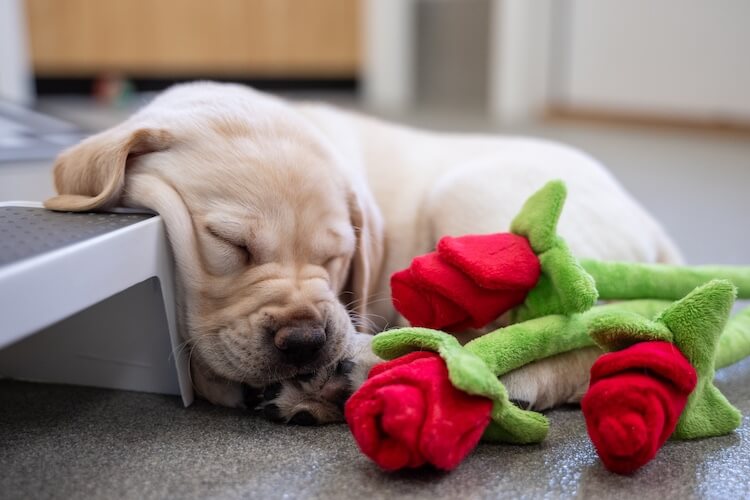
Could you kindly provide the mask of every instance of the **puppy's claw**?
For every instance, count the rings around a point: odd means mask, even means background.
[[[282,383],[278,382],[273,384],[266,387],[263,391],[262,397],[264,401],[271,401],[277,398],[282,390]]]
[[[262,391],[255,387],[243,383],[242,388],[242,398],[243,404],[246,409],[254,409],[262,402],[263,396]]]

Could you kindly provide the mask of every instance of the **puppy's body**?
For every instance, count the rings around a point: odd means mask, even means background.
[[[178,267],[181,331],[194,353],[192,369],[196,391],[213,402],[230,406],[248,405],[244,385],[261,386],[295,378],[266,393],[265,407],[284,421],[307,411],[318,422],[340,419],[341,386],[360,384],[374,360],[348,318],[344,304],[370,332],[404,323],[390,305],[389,275],[408,265],[413,257],[431,251],[440,236],[504,231],[529,195],[550,179],[564,179],[570,194],[559,228],[577,256],[605,259],[673,262],[679,257],[660,227],[595,160],[573,149],[546,141],[522,138],[440,134],[418,131],[320,105],[293,105],[241,86],[200,83],[173,87],[123,124],[93,137],[61,155],[55,168],[56,186],[61,195],[48,201],[49,207],[64,210],[101,209],[118,204],[155,209],[164,217]],[[541,408],[577,399],[587,383],[588,369],[595,354],[588,350],[534,363],[505,377],[511,397]],[[336,368],[336,362],[354,357],[355,369]]]
[[[392,273],[407,266],[413,257],[433,250],[438,239],[445,235],[481,234],[506,231],[525,200],[546,182],[555,178],[566,181],[569,195],[558,229],[577,257],[595,259],[653,262],[675,262],[680,260],[679,253],[659,225],[615,180],[600,163],[576,149],[549,141],[529,138],[431,133],[412,129],[320,105],[302,105],[301,110],[317,124],[355,165],[362,165],[369,185],[383,216],[385,232],[385,260],[374,296],[389,297],[389,278]],[[388,301],[372,303],[372,311],[386,319],[390,325],[402,324]]]

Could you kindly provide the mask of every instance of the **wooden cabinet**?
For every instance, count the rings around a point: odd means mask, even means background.
[[[26,0],[33,66],[37,76],[65,77],[90,76],[106,71],[116,71],[139,76],[210,76],[259,77],[348,78],[357,76],[360,67],[359,0]]]

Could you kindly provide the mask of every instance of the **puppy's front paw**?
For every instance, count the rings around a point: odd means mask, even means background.
[[[500,377],[508,392],[509,397],[513,403],[524,409],[540,411],[548,409],[568,403],[578,403],[588,388],[590,369],[594,362],[602,353],[599,348],[593,347],[568,352],[546,358],[519,368]]]
[[[349,378],[355,367],[355,363],[346,358],[333,367],[323,369],[315,373],[303,375],[267,386],[260,393],[260,400],[256,407],[262,411],[265,417],[272,421],[300,425],[316,425],[343,421],[343,406],[354,390]]]
[[[291,379],[278,382],[259,390],[248,389],[247,393],[251,399],[246,399],[246,407],[260,409],[268,419],[279,422],[302,425],[316,425],[344,421],[343,411],[344,405],[353,392],[364,382],[370,370],[380,359],[371,352],[371,336],[364,334],[353,334],[343,357],[336,365],[324,368],[314,373],[301,375]]]

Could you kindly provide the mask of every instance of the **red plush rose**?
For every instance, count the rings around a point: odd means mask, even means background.
[[[510,233],[500,233],[487,235],[469,235],[456,238],[444,237],[438,242],[437,251],[415,258],[409,268],[394,273],[391,278],[392,299],[395,308],[414,326],[453,331],[459,331],[470,327],[481,328],[524,301],[528,292],[536,285],[541,271],[539,261],[526,238]]]
[[[677,347],[667,342],[653,341],[636,344],[626,349],[601,356],[592,367],[590,387],[581,403],[589,435],[606,468],[616,473],[625,474],[631,473],[651,460],[674,431],[689,396],[698,381],[695,370]]]
[[[430,352],[414,352],[400,358],[374,366],[365,384],[346,402],[345,416],[352,433],[362,452],[386,470],[418,467],[428,463],[444,470],[454,469],[477,444],[490,420],[492,400],[482,397],[469,395],[452,386],[445,363],[437,354]]]

